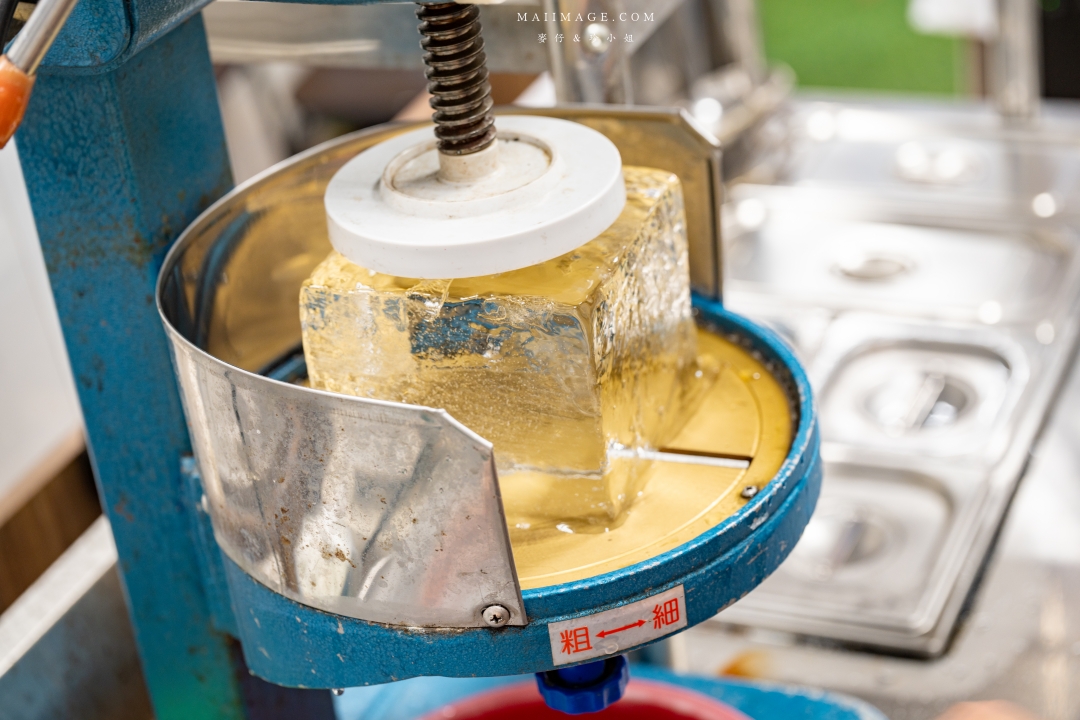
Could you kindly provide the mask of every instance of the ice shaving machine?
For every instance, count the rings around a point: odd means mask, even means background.
[[[590,534],[555,533],[537,546],[514,545],[492,443],[440,409],[343,395],[308,388],[295,301],[302,282],[331,249],[324,197],[330,180],[357,155],[420,129],[398,126],[377,127],[313,148],[233,190],[201,18],[201,0],[164,3],[126,0],[44,0],[8,57],[36,86],[16,139],[83,407],[99,492],[112,526],[147,683],[159,718],[262,717],[275,705],[309,713],[328,712],[329,690],[428,676],[487,677],[540,673],[551,706],[578,713],[603,707],[558,700],[601,682],[625,686],[625,663],[616,658],[707,619],[754,588],[785,559],[809,519],[822,481],[816,416],[806,376],[789,348],[772,333],[723,309],[719,285],[720,148],[680,112],[580,105],[542,111],[611,144],[624,163],[666,170],[681,181],[698,331],[731,349],[728,378],[705,398],[676,442],[638,451],[634,458],[666,470],[645,489],[634,521]],[[531,128],[526,111],[512,109],[495,118],[509,127]]]

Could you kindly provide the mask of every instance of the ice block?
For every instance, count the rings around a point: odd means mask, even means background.
[[[696,337],[691,311],[685,226],[680,184],[672,173],[646,168],[624,167],[628,203],[615,223],[598,237],[570,253],[524,269],[481,277],[438,280],[417,280],[372,272],[333,252],[302,286],[300,304],[304,347],[311,387],[346,394],[444,408],[454,417],[493,443],[501,474],[525,469],[602,479],[611,448],[659,447],[677,431],[678,408],[702,372],[696,362]],[[621,487],[609,489],[612,496],[624,494]]]

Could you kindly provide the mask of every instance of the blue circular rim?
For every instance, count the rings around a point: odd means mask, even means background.
[[[222,628],[240,638],[249,669],[261,678],[285,686],[333,688],[378,684],[417,676],[490,677],[541,672],[555,668],[549,623],[589,615],[643,599],[681,584],[685,591],[687,628],[703,622],[753,589],[787,557],[808,522],[820,491],[822,475],[816,418],[808,379],[790,348],[774,333],[724,309],[719,302],[695,297],[698,320],[744,344],[775,370],[787,387],[799,416],[791,449],[774,479],[736,514],[691,541],[647,561],[586,580],[523,592],[529,624],[499,628],[446,629],[387,626],[331,614],[298,604],[263,586],[218,552],[232,611]]]

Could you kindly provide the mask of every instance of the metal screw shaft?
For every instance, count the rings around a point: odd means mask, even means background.
[[[438,3],[418,3],[417,16],[422,22],[420,26],[429,91],[432,95],[431,103],[440,153],[452,155],[467,155],[486,149],[495,141],[496,133],[491,110],[493,106],[479,19],[479,9],[474,5],[462,5],[452,2]]]

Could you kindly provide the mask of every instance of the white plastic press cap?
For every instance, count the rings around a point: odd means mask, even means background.
[[[473,277],[509,271],[544,262],[580,247],[608,228],[618,217],[626,202],[619,151],[605,136],[581,124],[546,117],[500,116],[497,120],[498,140],[491,148],[468,158],[464,166],[453,158],[440,159],[431,127],[406,133],[364,151],[341,168],[328,185],[325,198],[330,238],[334,248],[356,264],[385,274],[424,279]]]

